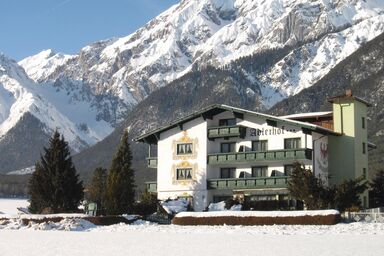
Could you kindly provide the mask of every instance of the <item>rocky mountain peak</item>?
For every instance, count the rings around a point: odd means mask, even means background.
[[[275,0],[265,1],[243,0],[184,0],[161,14],[133,33],[125,37],[99,41],[82,48],[77,55],[66,55],[47,50],[19,62],[30,78],[16,64],[15,69],[19,75],[19,86],[0,84],[0,93],[8,104],[2,114],[3,120],[8,119],[11,106],[16,102],[23,107],[21,113],[27,112],[38,119],[48,130],[58,126],[65,126],[66,138],[73,141],[72,146],[78,151],[101,140],[123,121],[133,108],[156,92],[168,86],[175,86],[174,93],[168,88],[162,102],[168,110],[174,108],[172,97],[176,97],[178,89],[192,92],[202,86],[208,91],[213,89],[213,95],[227,96],[236,94],[229,103],[264,110],[280,101],[310,87],[325,76],[338,64],[368,42],[384,32],[384,2],[376,0]],[[9,88],[20,88],[27,90],[26,94],[15,93]],[[21,116],[14,115],[15,126]],[[213,99],[203,98],[201,102],[209,102]],[[18,95],[29,95],[25,98]],[[182,97],[183,101],[190,100]]]

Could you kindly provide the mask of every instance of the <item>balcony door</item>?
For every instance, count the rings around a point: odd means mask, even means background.
[[[252,177],[267,177],[268,167],[269,166],[255,166],[257,167],[252,167]]]
[[[267,151],[268,149],[268,141],[266,140],[259,140],[257,141],[252,141],[252,151]]]
[[[221,151],[219,152],[224,153],[236,152],[236,143],[234,142],[229,142],[227,143],[221,143]]]
[[[220,178],[225,179],[232,178],[236,178],[236,168],[221,168],[220,171]]]
[[[301,147],[301,138],[288,138],[290,139],[285,139],[284,142],[284,148],[287,149],[300,149]]]
[[[219,126],[235,126],[236,124],[236,118],[231,118],[229,119],[220,119],[219,122]]]

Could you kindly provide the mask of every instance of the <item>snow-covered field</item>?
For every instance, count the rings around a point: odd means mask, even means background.
[[[27,200],[25,199],[4,199],[0,198],[0,216],[1,218],[1,214],[5,214],[12,215],[17,214],[18,210],[16,209],[19,207],[25,208],[29,206],[29,204]]]
[[[69,255],[73,256],[82,255],[154,255],[158,256],[187,255],[261,255],[265,256],[276,255],[384,255],[384,223],[363,223],[341,224],[330,226],[290,226],[284,225],[243,227],[245,226],[203,226],[193,227],[169,225],[161,226],[143,222],[137,222],[133,225],[120,224],[106,227],[98,227],[83,220],[66,220],[57,224],[36,224],[28,227],[20,225],[17,220],[6,225],[0,225],[0,256],[29,255]],[[5,209],[1,205],[10,203],[0,199],[0,209]]]

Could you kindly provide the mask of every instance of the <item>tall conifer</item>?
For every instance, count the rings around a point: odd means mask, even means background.
[[[112,161],[108,176],[107,183],[106,205],[107,209],[107,213],[111,215],[117,215],[127,213],[132,213],[134,204],[135,189],[134,172],[131,167],[132,157],[128,140],[128,132],[126,129],[123,135],[117,152]]]
[[[105,197],[106,193],[107,175],[107,170],[103,168],[99,167],[94,170],[91,182],[88,188],[89,192],[89,198],[91,201],[96,203],[98,207],[98,212],[104,213],[105,209]]]
[[[39,213],[48,207],[52,213],[65,212],[70,212],[77,211],[79,204],[83,197],[83,186],[77,174],[70,155],[68,144],[60,134],[56,130],[49,142],[48,148],[44,148],[44,154],[36,165],[35,172],[33,173],[29,183],[30,203],[30,212]]]

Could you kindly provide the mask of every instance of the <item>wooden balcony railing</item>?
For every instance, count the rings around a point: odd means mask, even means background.
[[[211,179],[207,180],[207,185],[208,189],[252,189],[275,188],[287,188],[288,181],[290,176],[277,176],[275,177],[260,177],[242,178],[220,179]]]
[[[208,157],[208,164],[223,164],[230,163],[228,164],[243,163],[252,163],[264,161],[270,161],[293,160],[306,160],[304,159],[312,160],[312,149],[283,149],[281,150],[259,151],[238,152],[222,153],[208,154],[207,159]]]
[[[246,134],[246,127],[239,125],[235,125],[237,126],[229,126],[209,127],[208,130],[208,138],[211,139],[220,138],[237,137],[244,138]]]

